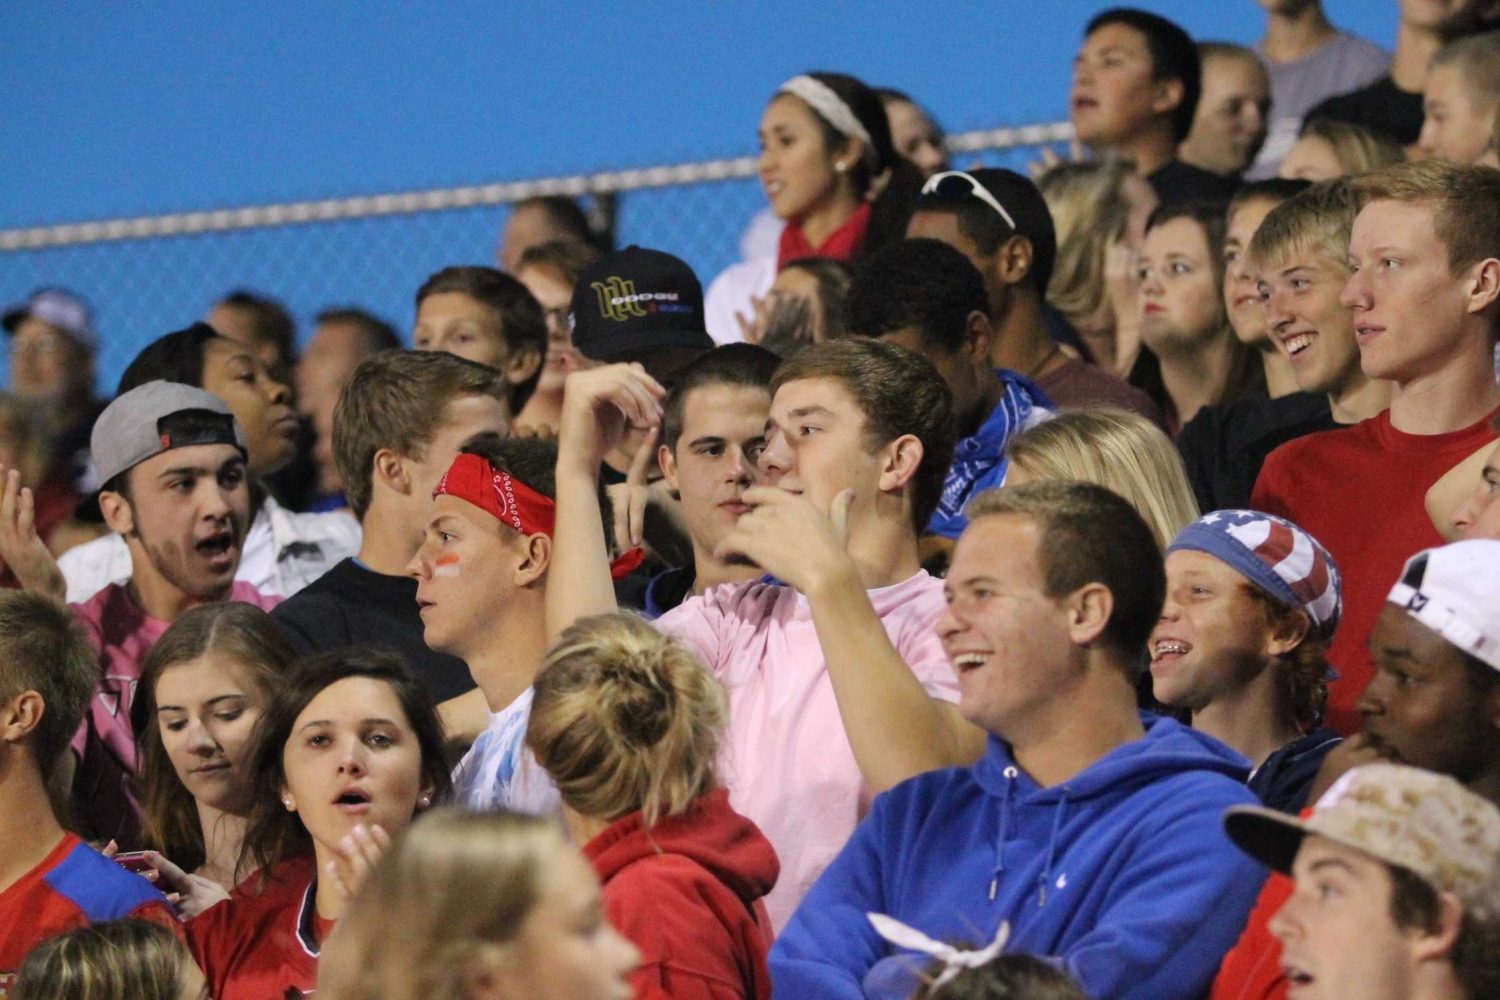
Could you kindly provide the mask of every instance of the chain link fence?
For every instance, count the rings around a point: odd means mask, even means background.
[[[765,207],[753,156],[730,159],[475,186],[0,231],[0,306],[19,301],[39,286],[56,285],[74,290],[92,302],[100,335],[99,383],[106,392],[139,349],[164,332],[187,325],[231,289],[248,289],[286,303],[306,336],[313,315],[324,308],[353,305],[371,311],[404,330],[412,326],[414,291],[428,275],[450,264],[493,264],[499,234],[512,204],[528,197],[557,194],[604,200],[613,213],[617,245],[636,243],[673,252],[690,263],[705,284],[740,256],[740,239],[749,221]],[[1037,157],[1038,147],[1068,140],[1072,129],[1063,123],[961,133],[947,138],[957,166],[1000,165],[1022,170]]]

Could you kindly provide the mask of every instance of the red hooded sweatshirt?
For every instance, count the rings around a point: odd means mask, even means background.
[[[780,867],[772,846],[756,825],[730,807],[727,791],[719,789],[700,797],[682,814],[661,819],[647,832],[639,812],[616,821],[583,848],[602,880],[605,909],[615,926],[642,952],[642,965],[632,978],[637,998],[652,1000],[769,1000],[771,988],[767,964],[772,932],[761,898],[774,886]]]

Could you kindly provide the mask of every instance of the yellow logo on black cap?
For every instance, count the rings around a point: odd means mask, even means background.
[[[623,322],[633,317],[647,316],[647,311],[641,308],[633,281],[613,276],[602,282],[592,282],[591,286],[598,296],[601,315],[605,318],[617,322]]]

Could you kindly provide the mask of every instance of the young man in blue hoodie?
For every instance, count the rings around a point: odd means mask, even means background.
[[[1234,849],[1218,824],[1221,810],[1252,798],[1242,785],[1249,763],[1220,743],[1167,719],[1136,712],[1134,687],[1164,595],[1163,565],[1149,529],[1127,502],[1099,487],[1080,483],[1040,483],[984,493],[969,506],[970,524],[958,543],[945,587],[948,609],[936,627],[959,678],[961,714],[990,733],[987,753],[976,766],[922,774],[881,795],[853,838],[808,894],[772,951],[771,968],[777,996],[901,998],[911,996],[926,959],[887,947],[866,916],[884,913],[933,938],[962,944],[991,941],[1002,921],[1010,922],[1009,951],[1033,953],[1055,961],[1095,996],[1121,1000],[1188,1000],[1201,996],[1244,922],[1265,872]]]

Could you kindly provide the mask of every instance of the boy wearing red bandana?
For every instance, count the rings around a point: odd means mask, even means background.
[[[523,744],[532,701],[531,684],[545,652],[544,597],[549,574],[555,518],[555,445],[544,441],[482,435],[468,442],[436,487],[422,544],[407,569],[417,580],[417,599],[429,647],[464,659],[487,704],[491,719],[453,773],[456,799],[477,810],[504,808],[539,814],[555,814],[560,806],[556,788]],[[617,559],[612,569],[618,577],[639,562],[639,549]]]

